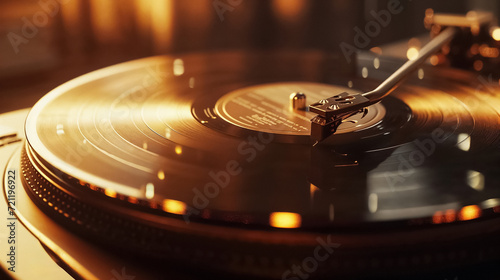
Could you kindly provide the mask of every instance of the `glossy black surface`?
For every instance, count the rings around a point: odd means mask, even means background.
[[[477,205],[473,218],[488,214],[495,215],[492,209],[500,204],[500,194],[498,170],[500,92],[497,86],[486,86],[472,74],[448,69],[424,67],[382,103],[387,112],[382,120],[375,125],[336,135],[313,147],[307,135],[286,135],[253,131],[224,121],[213,111],[204,118],[199,116],[205,105],[208,110],[225,94],[244,87],[277,82],[308,82],[329,84],[342,87],[352,84],[354,90],[367,91],[391,70],[384,67],[385,60],[381,59],[381,69],[375,69],[372,63],[345,64],[341,67],[330,66],[342,64],[343,58],[318,52],[225,53],[196,54],[176,57],[164,56],[129,62],[91,73],[61,86],[50,93],[34,107],[27,120],[27,139],[34,151],[55,169],[92,185],[126,196],[161,204],[166,200],[175,200],[185,205],[187,210],[178,217],[207,222],[223,221],[236,225],[269,226],[269,216],[274,212],[292,212],[301,215],[300,227],[333,228],[367,226],[387,222],[401,222],[415,224],[440,223],[440,213],[450,213],[450,222],[462,220],[463,206]],[[368,69],[368,78],[363,78],[359,73],[362,66]]]

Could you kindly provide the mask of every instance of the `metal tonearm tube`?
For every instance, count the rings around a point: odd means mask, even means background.
[[[416,58],[408,61],[376,88],[371,91],[359,94],[351,94],[344,92],[326,99],[321,100],[309,106],[309,111],[319,114],[311,120],[311,138],[317,143],[334,134],[343,121],[352,116],[360,113],[367,114],[367,107],[380,101],[389,94],[400,84],[402,80],[415,70],[430,56],[440,50],[442,46],[451,40],[455,51],[448,59],[450,64],[465,67],[470,63],[470,51],[474,44],[480,43],[487,44],[494,40],[497,45],[497,39],[493,38],[492,30],[500,29],[496,24],[496,20],[492,14],[487,12],[470,11],[465,15],[441,14],[427,14],[424,22],[435,37],[420,50]]]
[[[339,125],[346,119],[358,113],[366,114],[367,110],[366,107],[379,102],[393,91],[401,82],[406,77],[415,70],[432,55],[438,51],[458,33],[458,27],[448,27],[435,37],[420,50],[418,55],[415,59],[409,60],[376,88],[368,92],[356,94],[350,94],[346,92],[324,99],[310,105],[309,111],[319,114],[311,120],[311,137],[313,141],[320,142],[335,133]]]

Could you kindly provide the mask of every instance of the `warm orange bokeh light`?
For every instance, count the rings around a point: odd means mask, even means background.
[[[139,202],[137,198],[133,197],[128,197],[128,201],[131,203],[136,204]]]
[[[443,221],[443,212],[441,211],[436,211],[433,216],[432,218],[433,224],[441,224]]]
[[[92,19],[92,25],[94,33],[99,41],[102,43],[105,43],[114,40],[119,40],[121,35],[120,30],[120,22],[115,4],[111,1],[90,0],[90,4]]]
[[[290,212],[273,212],[270,216],[270,224],[272,227],[283,228],[296,228],[300,227],[301,223],[301,217],[299,214]]]
[[[105,189],[105,195],[113,198],[116,198],[117,194],[117,192],[112,189]]]
[[[455,210],[453,209],[449,209],[444,212],[442,211],[436,211],[433,216],[432,219],[433,224],[450,223],[456,221],[457,215]]]
[[[475,62],[474,60],[473,67],[476,71],[478,71],[482,70],[483,66],[483,62],[479,60],[476,60]]]
[[[163,170],[159,170],[157,174],[158,179],[163,180],[165,179],[165,174]]]
[[[410,47],[407,51],[407,58],[410,60],[414,60],[418,57],[419,53],[419,50],[418,49],[414,47]]]
[[[285,20],[291,21],[296,20],[302,14],[307,10],[306,7],[307,1],[301,0],[289,1],[291,0],[276,0],[272,2],[273,9],[277,16]]]
[[[452,209],[447,209],[449,210],[446,210],[444,217],[445,218],[445,222],[448,223],[452,222],[456,220],[456,211]]]
[[[431,55],[430,62],[433,66],[434,66],[438,64],[439,62],[439,57],[437,55],[433,55],[432,57]]]
[[[181,215],[185,214],[186,210],[186,204],[183,202],[175,200],[169,199],[164,199],[163,202],[163,210],[166,212]]]
[[[181,146],[177,145],[175,148],[175,152],[177,155],[181,155],[183,151]]]
[[[499,56],[499,51],[497,48],[493,47],[489,47],[485,44],[484,44],[479,47],[479,51],[480,55],[484,57],[495,58]]]
[[[495,27],[497,28],[493,29],[492,34],[491,34],[494,40],[499,41],[500,41],[500,29],[499,27]]]
[[[139,25],[139,27],[144,34],[151,34],[153,38],[155,47],[159,52],[169,48],[172,40],[173,20],[173,0],[152,0],[148,1],[140,0],[136,0],[135,2],[137,10],[137,18]]]
[[[476,205],[467,205],[469,206],[465,206],[460,210],[459,215],[459,220],[465,221],[463,220],[470,220],[475,219],[480,217],[482,213],[481,214],[481,209]]]

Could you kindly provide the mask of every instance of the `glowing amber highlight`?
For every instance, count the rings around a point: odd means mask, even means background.
[[[180,201],[169,199],[164,199],[163,202],[163,210],[166,212],[181,215],[185,214],[187,208],[185,203]]]
[[[491,34],[494,40],[499,41],[500,41],[500,28],[498,27],[497,27],[493,29],[492,34]]]
[[[441,211],[436,211],[433,216],[432,219],[433,224],[440,224],[444,221],[442,219],[443,217],[443,212]]]
[[[153,183],[148,183],[147,185],[146,183],[145,197],[148,199],[152,199],[154,197],[155,193],[155,188]]]
[[[163,180],[165,179],[165,174],[163,170],[159,170],[157,174],[158,179]]]
[[[457,215],[455,210],[453,209],[449,209],[444,212],[442,211],[436,211],[433,216],[432,218],[432,222],[433,224],[450,223],[456,221],[456,217]]]
[[[296,0],[292,1],[288,0],[274,0],[276,1],[272,1],[272,7],[275,13],[281,18],[285,20],[295,20],[302,15],[306,11],[306,7],[305,6],[307,1],[301,0]]]
[[[105,189],[105,195],[113,198],[116,198],[117,194],[117,192],[111,189]]]
[[[484,44],[479,47],[479,52],[481,56],[491,58],[495,58],[499,56],[499,51],[497,48],[493,47],[489,47],[485,44]]]
[[[418,57],[419,53],[419,50],[418,49],[414,47],[410,47],[407,51],[407,58],[410,60],[414,60]]]
[[[463,221],[466,220],[470,220],[475,219],[480,217],[482,213],[481,214],[481,209],[476,205],[467,205],[469,206],[465,206],[460,210],[459,215],[459,220]]]
[[[310,196],[313,197],[314,193],[320,190],[319,189],[319,188],[314,185],[315,184],[310,184]]]
[[[175,59],[173,63],[173,72],[175,76],[179,76],[183,75],[185,71],[184,64],[184,63],[182,59]]]
[[[175,147],[175,152],[177,155],[181,155],[183,151],[182,147],[178,145]]]
[[[93,29],[94,33],[99,41],[103,43],[120,39],[120,27],[121,29],[119,17],[118,10],[115,3],[111,1],[90,0],[91,18],[91,22]]]
[[[128,197],[128,199],[127,199],[130,203],[137,204],[139,202],[137,198],[135,197]]]
[[[81,16],[82,14],[81,9],[81,5],[80,0],[76,0],[78,1],[68,1],[63,4],[65,5],[60,5],[61,12],[61,16],[64,23],[64,26],[74,26],[72,27],[78,26],[79,23],[81,23]],[[65,32],[69,32],[73,34],[76,30],[71,30],[69,29]]]
[[[433,55],[432,57],[431,55],[430,62],[433,66],[434,66],[438,64],[439,62],[439,57],[437,55]]]
[[[281,228],[297,228],[301,226],[301,217],[299,214],[290,212],[273,212],[270,216],[270,224],[272,227]]]
[[[448,223],[454,222],[456,219],[456,211],[452,209],[448,209],[448,211],[447,209],[444,215],[445,222]]]

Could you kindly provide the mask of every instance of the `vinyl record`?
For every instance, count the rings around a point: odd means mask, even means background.
[[[363,92],[373,88],[394,69],[394,61],[369,55],[349,65],[342,57],[316,52],[224,52],[149,58],[125,63],[88,74],[56,88],[34,106],[26,122],[27,143],[21,161],[26,187],[32,198],[46,213],[79,234],[120,250],[131,251],[156,259],[170,258],[219,270],[263,276],[280,276],[283,270],[307,256],[318,244],[317,238],[325,238],[339,253],[326,264],[321,264],[320,275],[350,270],[344,262],[376,263],[373,268],[396,267],[432,267],[440,254],[457,251],[452,245],[470,240],[454,262],[473,261],[488,248],[498,245],[480,231],[487,227],[490,233],[497,232],[500,195],[498,168],[500,91],[472,74],[455,70],[424,67],[381,103],[369,107],[366,116],[354,116],[340,126],[338,133],[314,146],[309,136],[311,112],[291,110],[289,96],[296,91],[304,93],[309,104],[341,92]],[[396,265],[397,256],[419,260]],[[458,228],[469,227],[474,222],[472,229],[453,235]],[[423,252],[429,247],[432,253],[425,262]]]

